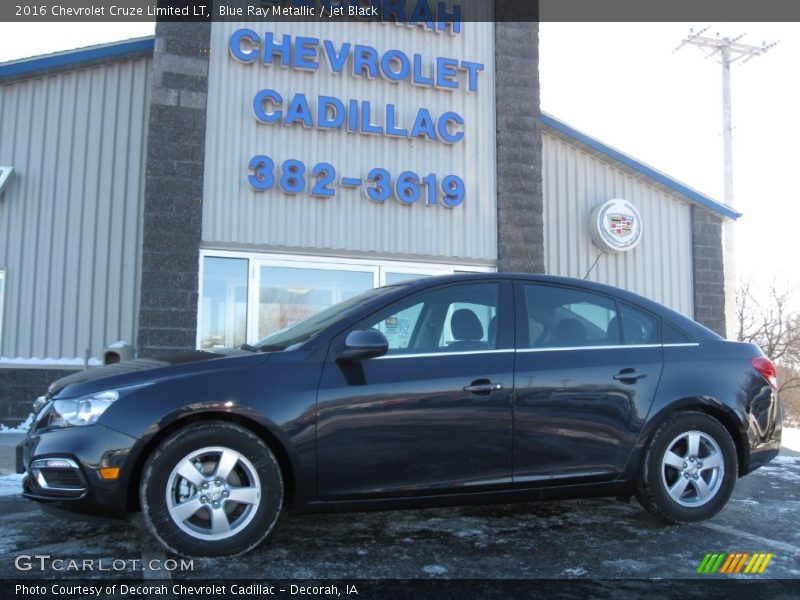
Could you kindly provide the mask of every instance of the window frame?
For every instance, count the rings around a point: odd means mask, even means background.
[[[195,348],[201,350],[203,315],[203,293],[205,269],[205,259],[201,256],[198,284],[197,324],[196,329],[196,339]],[[249,308],[250,296],[252,292],[251,287],[252,283],[250,275],[250,263],[247,261],[246,270],[246,283],[247,287],[245,315],[245,338],[247,338],[249,332],[248,328],[250,319]],[[242,256],[228,256],[210,255],[204,258],[234,259],[239,260],[243,260]],[[208,351],[214,351],[210,347]]]

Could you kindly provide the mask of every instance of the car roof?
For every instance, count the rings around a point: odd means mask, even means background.
[[[496,280],[507,280],[556,285],[578,288],[611,296],[657,314],[679,328],[685,331],[695,338],[709,340],[723,339],[716,333],[686,316],[664,305],[628,290],[597,282],[574,278],[542,274],[511,272],[482,272],[480,273],[459,273],[412,280],[395,285],[404,288],[406,293],[413,290],[420,290],[450,282],[460,282]]]

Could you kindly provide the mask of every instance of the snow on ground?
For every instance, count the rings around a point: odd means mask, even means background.
[[[25,421],[16,427],[12,428],[0,423],[0,434],[5,433],[19,434],[20,433],[26,433],[29,429],[33,422],[34,417],[33,413],[30,413]]]
[[[784,426],[782,432],[782,440],[781,444],[783,448],[796,452],[800,452],[800,428],[793,428]]]
[[[0,476],[0,496],[13,496],[21,493],[21,481],[24,475],[20,474],[12,474]]]
[[[81,369],[88,365],[89,367],[98,366],[103,366],[103,362],[96,358],[91,358],[87,361],[82,358],[42,358],[4,357],[0,356],[0,364],[16,366],[27,365],[35,367],[51,367],[58,368],[71,367],[77,369]]]

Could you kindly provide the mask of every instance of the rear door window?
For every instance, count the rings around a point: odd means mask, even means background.
[[[622,339],[624,345],[642,345],[659,344],[658,319],[651,314],[625,303],[619,303],[619,319],[621,327]]]
[[[519,347],[526,348],[564,348],[615,345],[621,344],[620,322],[614,300],[602,295],[571,288],[540,284],[524,284],[524,292],[528,331]]]

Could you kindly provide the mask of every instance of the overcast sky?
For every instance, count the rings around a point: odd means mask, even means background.
[[[794,175],[798,170],[795,142],[799,137],[800,77],[796,74],[800,58],[800,23],[711,24],[707,23],[644,23],[622,24],[594,23],[543,23],[540,27],[540,59],[542,110],[720,201],[723,197],[721,67],[692,45],[673,52],[692,27],[712,26],[707,35],[735,36],[746,32],[742,42],[757,45],[780,40],[780,44],[764,55],[732,69],[734,149],[735,208],[744,214],[736,228],[738,276],[764,282],[773,278],[796,289],[800,288],[800,269],[796,268],[792,240],[798,236],[799,196]],[[0,62],[77,47],[152,34],[154,24],[0,24]]]

